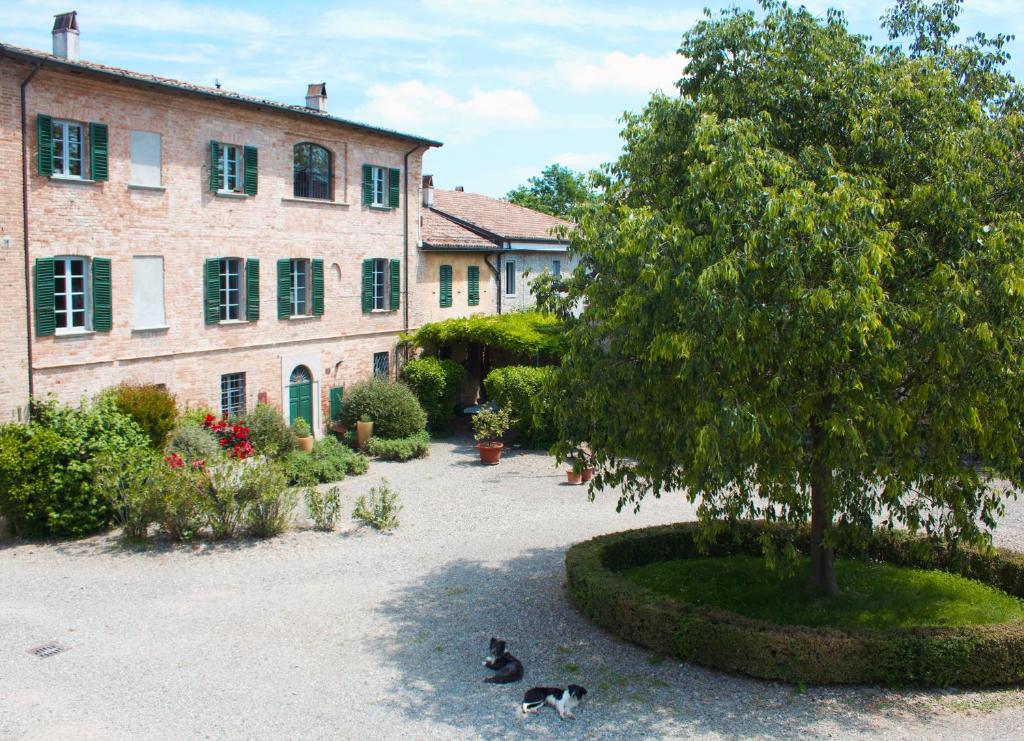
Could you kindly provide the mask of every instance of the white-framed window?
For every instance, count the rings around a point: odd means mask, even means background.
[[[73,178],[84,178],[84,129],[83,124],[55,119],[52,123],[52,175]]]
[[[384,167],[372,166],[371,171],[372,195],[372,205],[377,206],[387,206],[387,172]]]
[[[88,261],[83,257],[56,257],[54,261],[54,305],[55,327],[57,334],[88,329],[90,323],[88,287]]]
[[[161,187],[161,134],[145,131],[130,131],[131,157],[131,184],[148,187]]]
[[[505,261],[505,271],[504,292],[506,296],[512,297],[516,296],[516,264],[515,260],[510,259]]]
[[[162,256],[133,256],[133,265],[134,329],[161,328],[165,326],[164,284],[164,262]]]
[[[220,321],[233,320],[239,320],[241,316],[240,311],[242,299],[242,260],[238,258],[221,258],[220,263]]]
[[[221,169],[223,176],[223,180],[221,190],[225,192],[241,192],[242,188],[241,167],[241,147],[224,143],[221,147]]]
[[[244,414],[246,410],[245,395],[245,373],[230,373],[221,376],[221,409],[222,415],[229,416]]]
[[[561,261],[558,259],[554,259],[552,262],[552,274],[557,277],[561,275]]]
[[[310,261],[306,259],[293,259],[290,261],[291,275],[290,300],[292,316],[305,316],[311,314],[311,307],[309,299],[310,271]]]
[[[373,354],[373,374],[375,378],[389,379],[389,352],[379,352]]]
[[[382,310],[386,308],[388,275],[388,259],[374,259],[373,264],[373,288],[372,297],[374,310]]]

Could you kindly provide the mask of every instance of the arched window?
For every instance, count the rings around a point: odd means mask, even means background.
[[[294,177],[294,196],[298,198],[308,198],[332,200],[332,160],[331,153],[325,148],[316,144],[305,142],[294,145],[293,173]]]
[[[308,368],[305,366],[300,365],[293,370],[290,376],[289,383],[291,384],[308,383],[312,382],[312,376]]]

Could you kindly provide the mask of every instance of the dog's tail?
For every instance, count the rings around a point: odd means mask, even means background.
[[[512,674],[495,674],[495,675],[484,678],[484,682],[488,683],[503,684],[511,683],[519,681],[522,679],[522,675]]]

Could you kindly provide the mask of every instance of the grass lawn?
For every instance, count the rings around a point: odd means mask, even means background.
[[[792,574],[785,575],[769,570],[763,558],[745,555],[665,561],[622,570],[623,576],[651,590],[681,599],[691,604],[714,606],[749,617],[779,624],[849,628],[881,628],[927,626],[953,626],[1024,621],[1024,601],[981,583],[948,573],[896,567],[888,564],[853,560],[838,560],[837,575],[841,594],[834,598],[813,597],[803,589],[810,564],[806,558],[801,560]]]

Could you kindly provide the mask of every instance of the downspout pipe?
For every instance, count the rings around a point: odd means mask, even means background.
[[[494,274],[495,280],[497,286],[496,295],[496,310],[498,314],[501,314],[501,284],[500,261],[500,253],[495,251],[494,255],[496,259],[498,267],[490,263],[487,256],[484,257],[484,262]]]
[[[403,167],[405,196],[404,201],[403,224],[403,274],[405,298],[403,302],[403,331],[408,332],[410,326],[409,301],[410,292],[409,287],[409,203],[410,199],[409,190],[409,176],[408,163],[410,155],[422,148],[419,144],[405,153]]]
[[[26,339],[28,388],[29,400],[34,396],[32,329],[32,317],[30,293],[31,285],[30,256],[29,211],[28,201],[29,191],[27,124],[27,87],[42,67],[41,63],[35,65],[30,73],[20,84],[22,171],[22,205],[23,227],[24,288],[26,319]]]

